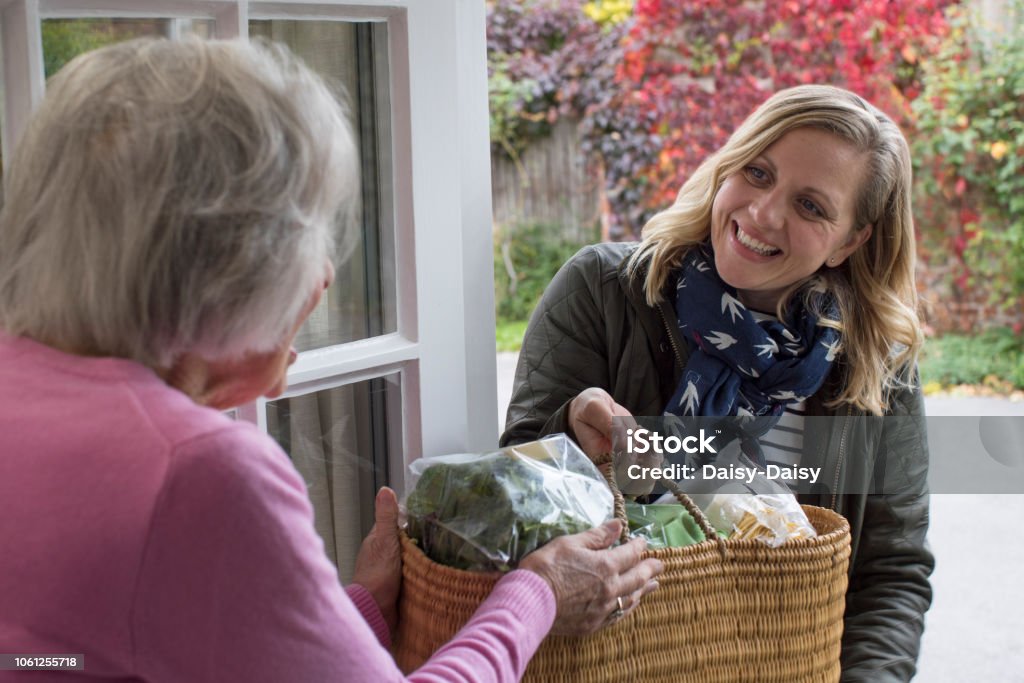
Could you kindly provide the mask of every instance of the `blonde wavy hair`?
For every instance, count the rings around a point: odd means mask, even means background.
[[[805,281],[796,283],[782,296],[777,314],[784,317],[786,303],[801,295],[811,308],[821,292],[832,292],[839,307],[837,320],[816,309],[821,325],[836,328],[842,336],[842,390],[828,406],[850,405],[876,415],[885,412],[891,390],[907,385],[922,342],[914,275],[915,243],[911,206],[911,164],[907,142],[894,122],[874,106],[849,91],[825,85],[806,85],[783,90],[772,96],[744,121],[721,149],[704,161],[680,189],[674,205],[652,217],[642,230],[642,242],[627,264],[631,275],[643,275],[646,300],[652,306],[662,300],[665,283],[690,248],[705,241],[709,236],[713,200],[725,179],[737,172],[792,129],[807,127],[829,131],[868,155],[868,172],[855,204],[855,229],[873,225],[871,237],[837,268],[824,267]]]

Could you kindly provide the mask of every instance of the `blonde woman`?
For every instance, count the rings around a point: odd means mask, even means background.
[[[930,606],[933,559],[924,542],[928,524],[927,447],[920,419],[923,408],[914,363],[922,341],[913,276],[915,251],[910,199],[911,165],[906,141],[890,118],[855,94],[833,87],[810,85],[780,91],[758,108],[682,187],[674,204],[650,220],[639,244],[603,244],[585,248],[562,268],[545,293],[527,328],[502,444],[517,443],[555,432],[569,432],[591,456],[612,449],[613,417],[674,415],[761,416],[749,433],[737,433],[744,453],[760,464],[796,465],[817,457],[825,482],[802,493],[801,502],[832,508],[848,518],[854,535],[842,657],[844,681],[906,681],[913,677],[926,610]],[[866,493],[898,458],[901,483],[887,482],[885,496]],[[892,420],[856,420],[860,416],[889,416]]]
[[[221,410],[284,391],[294,336],[333,279],[334,226],[357,188],[356,153],[345,113],[320,79],[283,49],[235,41],[133,41],[81,55],[52,79],[5,175],[7,201],[0,216],[0,548],[0,653],[84,654],[84,666],[49,677],[159,682],[406,681],[388,652],[402,577],[395,495],[385,488],[376,496],[376,524],[357,556],[353,583],[343,589],[317,535],[303,480],[274,441],[251,424],[229,420]],[[593,632],[629,612],[655,584],[660,562],[642,559],[642,541],[611,548],[620,527],[613,524],[553,540],[504,576],[468,624],[408,681],[517,681],[545,634]],[[0,681],[22,681],[20,672],[0,670]]]

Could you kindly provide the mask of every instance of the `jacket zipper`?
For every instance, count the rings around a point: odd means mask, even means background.
[[[672,331],[668,324],[667,319],[662,308],[661,304],[658,304],[657,309],[668,337],[671,346],[675,355],[676,360],[682,370],[686,365],[683,363],[682,356],[675,341]]]
[[[839,458],[836,469],[833,491],[830,508],[835,512],[839,483],[841,469],[845,458],[845,442],[847,431],[852,413],[852,407],[847,405],[847,410],[841,435],[839,451]]]

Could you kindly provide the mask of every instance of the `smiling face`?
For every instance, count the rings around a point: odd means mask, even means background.
[[[852,145],[827,131],[811,128],[798,128],[788,132],[740,170],[725,179],[712,204],[711,235],[717,271],[724,281],[737,289],[740,300],[751,309],[773,313],[783,293],[792,285],[808,278],[824,266],[837,267],[870,237],[872,227],[855,225],[855,201],[867,168],[867,157]]]

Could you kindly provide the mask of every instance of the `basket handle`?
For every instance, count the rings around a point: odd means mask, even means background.
[[[707,539],[712,539],[716,541],[719,551],[723,558],[728,558],[729,554],[725,541],[720,537],[703,512],[693,501],[678,485],[675,481],[662,477],[659,481],[675,496],[677,500],[695,520]],[[629,540],[629,534],[628,521],[625,509],[625,499],[617,483],[614,470],[614,455],[610,451],[595,457],[594,463],[605,477],[613,496],[615,517],[622,522],[621,541],[625,542]]]

